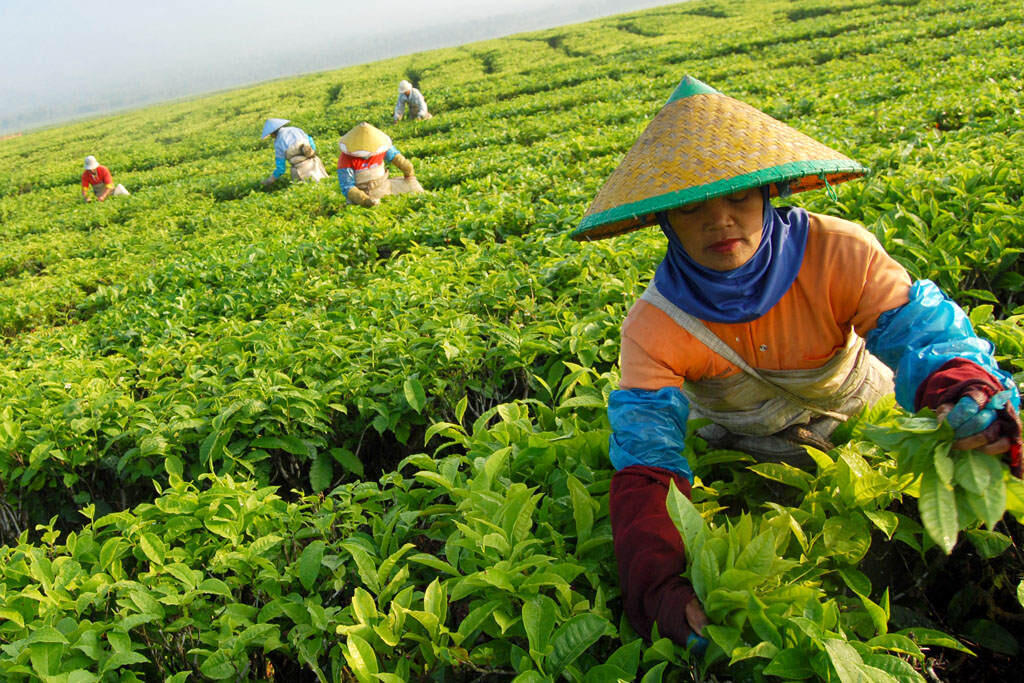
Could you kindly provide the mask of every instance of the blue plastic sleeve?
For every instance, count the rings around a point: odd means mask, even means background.
[[[880,315],[876,326],[866,337],[867,349],[895,371],[895,395],[898,402],[904,409],[912,412],[916,410],[914,403],[917,389],[930,374],[952,359],[963,358],[974,362],[999,379],[1003,386],[1012,391],[1011,403],[1019,410],[1020,402],[1019,394],[1010,375],[999,368],[993,355],[993,344],[976,335],[966,314],[930,280],[919,280],[912,285],[908,303]]]
[[[610,459],[616,470],[635,465],[658,467],[678,473],[692,482],[693,476],[687,460],[683,454],[689,408],[688,400],[678,387],[667,387],[655,391],[635,389],[611,391],[608,403],[608,415],[612,430],[609,446]]]
[[[355,186],[355,175],[353,170],[349,168],[339,168],[337,171],[337,176],[340,188],[343,195],[347,200],[349,190]]]
[[[308,141],[310,146],[314,152],[317,150],[316,145],[312,137],[313,136],[311,136],[307,134]]]
[[[384,158],[385,162],[391,162],[394,158],[396,156],[400,153],[395,146],[391,146],[387,151]]]
[[[286,169],[286,160],[283,158],[275,158],[275,168],[272,174],[273,178],[279,178],[285,173]]]

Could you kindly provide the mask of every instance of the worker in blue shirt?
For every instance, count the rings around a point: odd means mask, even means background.
[[[274,138],[275,168],[273,173],[262,181],[264,185],[271,185],[286,172],[286,162],[291,165],[291,179],[300,182],[307,180],[318,181],[328,177],[326,170],[316,151],[316,146],[313,138],[298,127],[288,126],[289,120],[277,118],[267,119],[263,128],[262,139],[269,137]]]

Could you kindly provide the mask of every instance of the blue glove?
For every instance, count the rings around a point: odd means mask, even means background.
[[[976,401],[969,395],[961,397],[947,415],[946,420],[954,430],[954,434],[957,439],[965,438],[983,431],[991,425],[997,418],[997,411],[1004,409],[1011,398],[1011,390],[1004,390],[993,395],[984,407],[979,407]]]
[[[708,640],[694,633],[690,633],[687,639],[686,644],[689,652],[699,657],[703,656],[709,644]]]

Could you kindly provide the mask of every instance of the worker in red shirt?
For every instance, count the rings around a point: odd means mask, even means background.
[[[82,197],[83,201],[88,202],[92,200],[87,191],[91,188],[97,200],[103,202],[108,196],[126,196],[130,194],[123,185],[113,183],[111,174],[108,168],[99,164],[94,156],[90,155],[85,158],[84,169],[81,177]]]

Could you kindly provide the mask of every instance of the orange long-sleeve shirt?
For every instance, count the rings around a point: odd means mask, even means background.
[[[874,327],[880,314],[908,303],[911,280],[905,269],[890,257],[871,233],[855,223],[824,215],[809,214],[809,229],[804,258],[795,281],[775,306],[758,319],[743,323],[704,323],[753,367],[770,370],[819,368],[844,346],[851,330],[864,337]],[[659,389],[701,379],[723,377],[741,372],[739,368],[720,357],[670,319],[668,315],[644,300],[636,301],[622,325],[620,361],[622,389]]]

